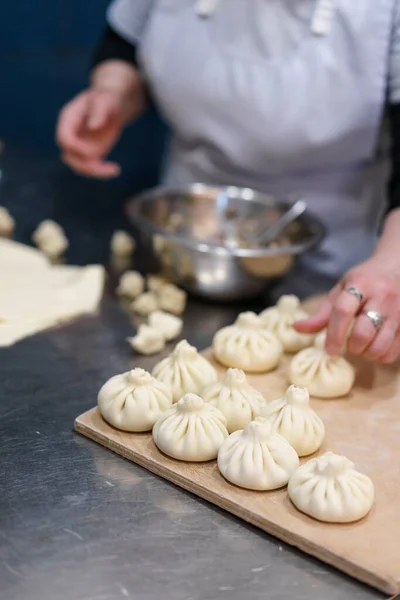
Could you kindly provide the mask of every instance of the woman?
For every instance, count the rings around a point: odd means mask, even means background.
[[[389,364],[400,356],[400,155],[400,0],[367,0],[358,3],[341,0],[113,0],[108,15],[109,26],[99,47],[89,87],[62,110],[56,134],[65,162],[82,175],[104,178],[118,176],[119,166],[105,159],[126,125],[139,116],[146,106],[148,90],[175,134],[165,174],[166,183],[181,184],[196,181],[247,186],[281,195],[296,193],[305,198],[310,209],[326,226],[329,234],[319,249],[302,257],[290,280],[294,290],[299,280],[305,292],[337,283],[317,314],[295,326],[302,332],[316,332],[327,326],[327,350],[333,355],[340,351],[351,323],[355,319],[348,343],[349,352]],[[386,107],[389,113],[392,142],[392,174],[389,207],[385,199],[390,163],[382,125]],[[377,231],[387,210],[379,242]]]

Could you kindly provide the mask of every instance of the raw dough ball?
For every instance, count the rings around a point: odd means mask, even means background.
[[[238,368],[250,373],[263,373],[274,369],[278,364],[283,352],[282,345],[273,333],[264,328],[260,317],[251,311],[240,314],[234,324],[218,331],[213,340],[213,349],[215,357],[220,363],[227,367]]]
[[[172,284],[167,284],[162,286],[159,290],[159,301],[161,309],[176,315],[182,315],[186,307],[187,295],[185,291],[180,289],[176,286]]]
[[[161,253],[165,250],[167,243],[167,239],[162,236],[155,234],[157,235],[153,235],[152,240],[152,245],[154,252],[158,255],[163,254]]]
[[[145,370],[137,368],[128,372],[114,376],[103,385],[98,396],[98,405],[100,412],[105,420],[118,429],[131,432],[141,432],[150,431],[157,420],[172,404],[172,393],[168,387],[154,378]]]
[[[201,393],[201,397],[222,412],[227,420],[227,426],[229,433],[242,429],[251,421],[255,418],[260,415],[261,409],[266,402],[261,393],[250,385],[247,381],[245,373],[239,369],[229,369],[222,381],[207,386]]]
[[[156,293],[160,292],[161,288],[169,283],[167,279],[161,276],[155,275],[150,275],[146,277],[146,282],[148,290]]]
[[[177,345],[171,355],[164,359],[154,367],[152,375],[172,388],[174,402],[177,402],[184,394],[191,393],[195,393],[199,394],[206,385],[213,383],[217,380],[217,374],[213,366],[202,356],[198,353],[197,349],[189,344],[186,340],[182,340]]]
[[[52,259],[56,259],[63,255],[69,245],[68,239],[66,237],[63,228],[55,222],[51,220],[44,220],[38,227],[33,234],[32,239],[39,249],[47,256]]]
[[[294,353],[310,346],[313,342],[315,336],[298,333],[293,327],[293,323],[307,318],[308,314],[300,308],[300,301],[295,295],[284,295],[279,300],[275,306],[265,310],[259,315],[265,327],[276,335],[282,344],[285,352],[290,353]]]
[[[171,341],[177,338],[180,334],[182,330],[183,326],[183,320],[180,318],[162,311],[154,311],[149,317],[149,325],[154,328],[158,330],[162,334],[166,341]]]
[[[243,430],[232,433],[222,445],[218,454],[218,467],[222,475],[230,482],[240,487],[253,490],[263,491],[276,489],[285,486],[299,465],[299,460],[297,454],[284,437],[274,432],[269,422],[265,419],[260,417],[249,423]]]
[[[157,354],[163,350],[165,346],[165,339],[161,331],[145,324],[139,326],[136,336],[128,339],[128,341],[134,350],[135,349],[139,354],[148,355]]]
[[[310,455],[316,451],[321,447],[325,433],[324,425],[321,419],[310,406],[309,390],[292,385],[288,389],[284,397],[266,404],[261,413],[263,417],[267,418],[273,427],[274,431],[285,437],[300,457]]]
[[[172,407],[165,412],[156,423],[153,429],[153,435],[154,441],[158,448],[167,455],[179,460],[194,462],[210,461],[216,458],[221,445],[228,436],[225,418],[220,411],[205,402],[197,395],[190,393],[185,395]]]
[[[335,523],[346,523],[359,520],[369,512],[374,502],[374,487],[370,478],[356,470],[354,464],[345,457],[329,452],[319,457],[312,459],[297,469],[289,481],[288,490],[289,496],[294,505],[301,511],[317,520]]]
[[[337,398],[347,395],[350,391],[354,383],[355,377],[355,371],[352,365],[344,358],[340,356],[332,357],[326,353],[324,348],[326,335],[323,331],[315,340],[314,346],[300,351],[292,360],[289,369],[289,381],[296,386],[308,388],[311,395],[321,398]]]
[[[0,237],[10,237],[13,235],[15,228],[15,222],[14,218],[10,215],[9,211],[4,207],[0,206]]]
[[[147,316],[158,309],[159,305],[157,297],[154,293],[150,292],[146,292],[137,297],[131,305],[132,310],[139,315],[143,316]]]
[[[110,246],[112,255],[123,256],[128,256],[132,255],[135,250],[136,246],[136,242],[131,235],[124,231],[117,231],[112,235]]]
[[[139,272],[130,270],[124,273],[119,280],[119,284],[116,291],[119,295],[128,297],[129,298],[136,299],[139,295],[143,293],[144,289],[144,280],[142,276]]]

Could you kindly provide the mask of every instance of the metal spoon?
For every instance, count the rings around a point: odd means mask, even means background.
[[[304,213],[307,208],[307,203],[299,198],[289,209],[261,234],[253,239],[252,242],[256,243],[261,246],[265,246],[274,241],[281,232],[293,221]]]

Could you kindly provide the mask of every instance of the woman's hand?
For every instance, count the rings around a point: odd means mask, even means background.
[[[106,157],[116,143],[120,136],[124,125],[121,106],[118,95],[110,91],[104,90],[90,89],[80,94],[65,106],[60,115],[57,128],[57,142],[60,148],[64,162],[70,166],[74,171],[85,176],[101,178],[111,178],[117,176],[120,171],[118,164],[107,161]]]
[[[369,360],[392,364],[400,355],[400,256],[397,252],[383,255],[378,253],[362,264],[350,270],[330,292],[327,299],[315,315],[306,320],[296,323],[295,327],[297,331],[307,333],[317,332],[327,327],[326,349],[329,354],[338,355],[346,343],[348,332],[347,349],[351,354],[360,355]],[[370,318],[365,314],[369,311],[376,311],[384,317],[384,324],[377,329]],[[348,290],[354,288],[363,294],[362,300]]]
[[[125,126],[141,114],[146,106],[146,90],[140,75],[134,66],[120,60],[110,60],[102,63],[92,73],[91,88],[80,94],[65,106],[60,115],[57,128],[57,142],[60,148],[63,160],[75,171],[85,176],[101,178],[111,178],[119,175],[120,169],[117,164],[107,161],[106,157],[117,142]]]

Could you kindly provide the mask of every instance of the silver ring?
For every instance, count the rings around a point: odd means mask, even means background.
[[[364,297],[363,293],[357,288],[353,286],[346,288],[346,292],[356,297],[357,299],[360,303],[363,301]]]
[[[370,320],[372,323],[375,329],[378,330],[381,328],[385,321],[385,317],[379,312],[377,311],[371,310],[364,313]]]

